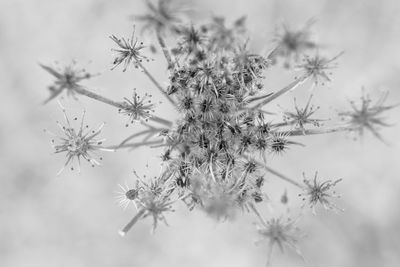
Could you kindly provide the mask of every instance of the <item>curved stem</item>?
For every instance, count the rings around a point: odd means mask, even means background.
[[[127,148],[134,149],[143,146],[150,145],[154,145],[162,143],[163,140],[154,140],[156,141],[139,142],[127,144],[118,145],[107,147],[107,149],[120,149]]]

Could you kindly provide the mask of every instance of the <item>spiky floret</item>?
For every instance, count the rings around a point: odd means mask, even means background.
[[[246,25],[246,17],[242,16],[233,22],[231,26],[226,26],[224,17],[214,17],[210,24],[203,27],[204,31],[209,32],[209,43],[208,41],[209,46],[208,48],[211,52],[216,51],[231,50],[235,47],[235,43],[237,43],[237,41],[246,30],[245,23]]]
[[[310,124],[311,124],[315,126],[320,126],[321,119],[312,119],[311,117],[319,108],[320,107],[315,107],[311,105],[310,105],[312,97],[312,95],[311,94],[304,108],[300,108],[297,104],[296,98],[294,98],[294,101],[295,111],[293,112],[288,111],[284,112],[284,119],[288,125],[293,125],[293,124],[305,133],[305,125]]]
[[[379,132],[379,127],[387,127],[392,125],[386,123],[383,116],[385,112],[398,106],[399,105],[386,105],[384,104],[388,96],[388,92],[383,93],[379,99],[375,103],[370,99],[369,95],[366,95],[363,88],[360,105],[357,106],[355,102],[353,101],[350,102],[352,110],[345,112],[340,112],[339,114],[343,119],[349,123],[353,131],[356,131],[361,137],[364,135],[364,131],[367,130],[371,132],[375,137],[384,142],[384,140]]]
[[[112,49],[117,55],[113,62],[113,70],[121,64],[123,64],[123,71],[125,72],[131,63],[137,68],[144,61],[142,60],[150,61],[149,58],[143,55],[141,50],[145,48],[143,42],[139,42],[137,38],[135,38],[135,29],[134,27],[131,38],[118,38],[112,34],[109,38],[116,43],[118,47],[117,49]]]
[[[195,28],[193,24],[187,27],[183,27],[179,28],[179,33],[181,37],[181,41],[179,42],[178,43],[178,47],[177,52],[181,53],[183,52],[189,55],[203,50],[207,40],[206,36],[198,29]]]
[[[334,61],[338,58],[344,53],[342,52],[335,56],[329,59],[324,57],[320,56],[318,52],[312,57],[306,55],[303,59],[303,63],[296,66],[296,67],[304,72],[304,75],[311,77],[314,81],[314,84],[319,84],[323,85],[327,82],[331,81],[330,75],[332,75],[331,70],[332,69],[337,67],[337,63]]]
[[[298,62],[300,55],[309,50],[314,49],[318,46],[311,38],[310,28],[314,22],[313,20],[309,20],[304,27],[298,30],[292,30],[285,24],[282,25],[282,32],[277,32],[273,40],[276,44],[277,47],[271,56],[274,59],[279,56],[284,58],[284,66],[288,68],[290,67],[292,62]]]
[[[269,144],[270,152],[277,155],[280,155],[286,151],[291,143],[293,143],[288,140],[288,136],[290,135],[283,133],[273,133],[269,138]]]
[[[137,179],[137,185],[134,189],[136,194],[131,196],[134,196],[138,211],[136,215],[132,219],[120,232],[121,235],[125,235],[136,222],[147,217],[152,217],[153,221],[152,232],[154,232],[157,227],[159,222],[161,221],[168,225],[164,214],[166,212],[173,211],[172,204],[177,200],[172,200],[172,194],[174,190],[174,187],[171,182],[172,175],[164,173],[158,177],[148,178],[145,180],[145,175],[142,179],[134,170],[134,174]]]
[[[100,164],[101,157],[96,157],[95,151],[109,151],[111,150],[101,146],[106,139],[97,139],[97,136],[100,134],[104,124],[103,122],[97,129],[89,129],[89,126],[84,124],[85,111],[83,112],[79,129],[77,130],[73,128],[64,107],[60,104],[61,107],[64,114],[65,124],[58,122],[57,123],[63,134],[64,135],[56,135],[46,130],[45,131],[58,138],[50,140],[55,150],[55,153],[66,153],[66,161],[64,165],[57,174],[58,176],[64,170],[67,165],[71,165],[71,170],[74,170],[74,160],[78,161],[78,170],[80,173],[80,163],[82,158],[90,163],[93,167]],[[74,121],[78,120],[75,116]]]
[[[146,0],[146,2],[148,13],[144,15],[135,15],[131,18],[142,23],[143,23],[142,31],[151,30],[160,30],[164,31],[166,30],[170,30],[174,32],[178,30],[177,26],[181,21],[178,14],[183,13],[182,7],[177,5],[171,0],[158,0],[157,4],[153,4],[151,0]]]
[[[325,209],[332,209],[337,211],[340,210],[335,204],[331,202],[331,198],[337,198],[339,197],[333,189],[342,179],[338,179],[334,181],[328,180],[322,182],[318,180],[318,172],[315,172],[314,179],[310,180],[307,179],[304,173],[303,174],[305,187],[304,192],[298,195],[302,197],[303,201],[307,201],[312,209],[312,210],[315,215],[315,208],[317,204],[321,204]]]
[[[285,245],[286,246],[294,250],[298,255],[302,255],[297,245],[298,241],[301,236],[300,230],[296,226],[296,220],[289,219],[285,220],[281,217],[277,218],[273,218],[267,221],[262,220],[261,224],[256,225],[258,233],[262,237],[256,242],[259,243],[264,240],[268,240],[269,248],[268,255],[267,266],[269,266],[271,259],[272,251],[274,246],[278,246],[283,253]]]
[[[43,64],[39,64],[42,68],[56,78],[53,84],[48,87],[50,92],[50,96],[43,102],[47,103],[58,96],[64,91],[66,91],[68,95],[75,96],[75,90],[82,85],[80,85],[81,80],[82,81],[93,77],[93,74],[87,72],[84,68],[80,69],[76,68],[76,61],[74,61],[69,65],[67,65],[62,68],[51,67]]]
[[[132,99],[124,98],[124,103],[123,101],[122,106],[119,110],[119,112],[128,116],[129,118],[129,122],[132,123],[143,121],[147,121],[152,115],[151,113],[155,111],[154,108],[155,106],[150,99],[152,95],[145,93],[146,94],[142,97],[137,94],[136,89],[134,89]],[[127,122],[126,126],[130,125]]]

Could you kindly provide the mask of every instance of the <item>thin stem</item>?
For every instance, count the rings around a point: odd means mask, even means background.
[[[211,174],[211,176],[214,182],[216,183],[216,179],[214,175],[213,166],[212,168],[213,162],[212,161],[212,157],[211,155],[211,160],[209,161],[211,161],[209,165],[209,169]]]
[[[96,100],[107,104],[116,107],[120,109],[124,109],[125,107],[122,102],[117,102],[97,94],[86,89],[82,87],[76,87],[78,88],[74,88],[74,92],[79,93],[77,94],[83,95]],[[172,127],[172,122],[154,115],[152,115],[149,119],[155,122],[157,122],[163,124],[168,127]]]
[[[304,188],[301,184],[286,176],[276,171],[265,165],[260,162],[257,162],[262,165],[263,165],[264,169],[272,174],[273,174],[278,177],[298,187],[303,189]]]
[[[261,166],[263,166],[265,170],[286,181],[300,188],[304,188],[301,184],[286,176],[272,169],[265,164],[259,161],[253,159],[255,162]],[[242,157],[248,160],[249,160],[249,157],[245,155],[242,155]]]
[[[138,212],[129,222],[123,229],[119,231],[119,233],[121,236],[125,236],[128,231],[134,226],[143,215],[145,213],[145,209],[142,208],[142,209],[138,211]]]
[[[356,128],[348,126],[341,126],[334,128],[318,129],[300,130],[286,131],[278,132],[278,134],[283,134],[291,136],[299,136],[310,135],[325,134],[338,132],[349,131],[355,130]]]
[[[118,108],[124,108],[123,104],[121,102],[117,102],[102,96],[85,89],[82,87],[78,87],[74,89],[74,91],[80,94],[96,100],[107,104]]]
[[[161,31],[160,28],[157,28],[156,31],[157,39],[162,50],[167,61],[168,65],[168,69],[172,69],[174,64],[173,63],[172,58],[167,47],[166,46],[165,42],[161,35]]]
[[[117,149],[130,148],[132,149],[137,148],[143,146],[149,145],[153,145],[161,143],[164,140],[154,140],[156,141],[139,142],[128,144],[123,144],[107,147],[107,149]]]
[[[157,132],[154,127],[154,129],[147,129],[136,133],[131,135],[122,141],[119,145],[120,146],[124,145],[126,143],[136,137],[143,135],[147,133],[153,133]]]
[[[148,119],[153,121],[156,122],[157,122],[164,125],[168,127],[171,127],[172,126],[172,122],[168,120],[164,119],[154,115],[150,115],[152,116]]]
[[[252,103],[252,102],[260,100],[268,97],[272,95],[274,93],[270,93],[260,96],[253,97],[248,100],[248,103]]]
[[[263,101],[256,105],[248,109],[251,110],[251,111],[259,108],[265,105],[289,91],[294,89],[305,81],[310,75],[305,75],[303,76],[291,83],[285,87],[281,89],[267,98]]]
[[[138,65],[149,79],[150,79],[157,88],[167,99],[172,105],[176,106],[176,104],[174,100],[165,92],[163,88],[151,74],[140,62],[137,62]]]
[[[256,215],[260,220],[263,225],[266,226],[267,226],[267,222],[266,221],[257,209],[253,203],[250,203],[249,206]]]

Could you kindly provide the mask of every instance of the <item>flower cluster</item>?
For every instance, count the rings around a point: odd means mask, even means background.
[[[114,101],[81,87],[78,82],[91,76],[86,74],[73,71],[68,67],[63,73],[43,65],[44,69],[57,79],[51,90],[53,99],[63,90],[91,98],[115,107],[129,118],[129,122],[139,122],[145,129],[133,133],[112,149],[136,148],[145,145],[163,148],[160,158],[161,164],[161,174],[153,178],[139,177],[135,172],[136,182],[134,186],[120,185],[117,201],[124,209],[132,203],[138,212],[120,232],[124,236],[141,218],[152,217],[154,231],[160,221],[166,223],[165,215],[176,201],[181,200],[191,209],[197,208],[218,219],[231,219],[238,211],[254,213],[260,221],[258,232],[265,239],[269,239],[271,250],[275,244],[282,249],[285,244],[297,251],[298,234],[294,221],[273,218],[265,221],[258,209],[260,204],[270,201],[263,183],[268,175],[279,178],[303,191],[299,195],[313,210],[318,203],[329,209],[338,209],[330,200],[338,195],[332,190],[340,180],[320,182],[316,173],[313,180],[304,179],[304,183],[288,177],[271,167],[270,158],[285,155],[291,147],[302,144],[296,141],[295,137],[344,131],[359,131],[370,130],[380,139],[376,126],[387,126],[381,116],[395,106],[383,105],[386,95],[373,106],[368,97],[363,97],[361,108],[352,103],[353,111],[339,113],[346,121],[331,128],[323,128],[319,117],[314,117],[317,110],[311,103],[311,95],[304,107],[300,108],[295,100],[294,109],[288,109],[277,116],[265,110],[271,102],[308,82],[315,86],[329,82],[337,60],[341,53],[332,58],[320,55],[317,44],[310,39],[309,25],[297,33],[286,28],[284,33],[276,36],[276,48],[266,56],[250,49],[249,41],[246,37],[246,18],[242,17],[229,24],[223,18],[215,17],[208,23],[198,25],[183,21],[171,6],[173,1],[159,0],[157,5],[148,0],[149,14],[133,17],[144,24],[144,29],[155,28],[158,43],[167,62],[168,84],[165,88],[151,74],[142,63],[148,57],[144,55],[144,46],[134,34],[129,38],[110,37],[117,47],[115,51],[117,55],[112,63],[114,68],[122,64],[124,72],[131,65],[139,69],[148,77],[155,87],[174,107],[178,114],[174,121],[154,115],[155,105],[150,101],[151,93],[141,96],[135,90],[132,98],[126,98],[121,102]],[[91,155],[93,151],[103,149],[101,140],[96,140],[102,128],[86,133],[82,122],[79,131],[73,130],[66,116],[67,126],[59,125],[65,135],[55,147],[57,152],[67,152],[67,165],[74,159],[85,158],[93,164],[98,163]],[[303,72],[281,89],[270,90],[263,87],[269,69],[280,67],[274,62],[283,57],[286,68],[293,66]],[[175,42],[168,45],[164,37],[167,30],[174,33]],[[281,202],[287,205],[288,199],[286,190]],[[300,55],[304,61],[299,62]]]

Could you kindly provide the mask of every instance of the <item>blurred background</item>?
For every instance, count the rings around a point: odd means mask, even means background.
[[[103,153],[103,165],[94,169],[83,164],[81,174],[67,170],[60,176],[55,176],[65,161],[63,155],[53,155],[50,138],[42,129],[57,130],[56,120],[62,120],[62,112],[55,101],[43,106],[42,101],[48,97],[47,87],[53,79],[39,67],[38,63],[51,64],[56,61],[68,64],[74,58],[91,72],[102,74],[84,83],[97,92],[115,100],[130,95],[134,87],[140,92],[152,92],[154,103],[163,98],[143,74],[133,69],[110,71],[113,56],[111,50],[114,45],[108,35],[130,36],[133,24],[128,15],[144,13],[145,3],[138,0],[68,0],[62,1],[40,0],[0,0],[0,125],[0,267],[29,266],[34,267],[135,266],[265,266],[268,244],[254,245],[257,235],[253,223],[257,219],[250,214],[240,215],[233,221],[219,223],[199,211],[190,212],[180,203],[176,212],[168,215],[169,227],[161,225],[154,235],[150,235],[151,220],[142,221],[123,239],[117,233],[134,214],[134,208],[124,211],[114,202],[118,183],[133,181],[133,168],[140,174],[157,175],[159,150],[145,148],[130,152]],[[390,144],[386,145],[367,133],[363,140],[354,141],[351,135],[337,134],[297,138],[307,147],[294,147],[283,157],[270,158],[270,165],[300,182],[303,171],[310,176],[317,170],[324,179],[345,179],[336,187],[342,198],[336,203],[346,211],[338,214],[319,210],[316,217],[306,211],[297,225],[307,234],[300,244],[306,263],[289,250],[283,254],[276,249],[273,258],[273,266],[400,266],[400,260],[400,147],[400,108],[390,111],[387,121],[394,125],[381,131]],[[335,120],[337,111],[349,108],[348,99],[358,99],[363,85],[374,99],[384,90],[390,90],[388,104],[400,103],[400,3],[395,0],[335,0],[268,0],[204,0],[187,3],[195,12],[194,20],[202,20],[215,15],[226,16],[227,23],[246,14],[252,50],[258,52],[270,50],[275,27],[285,23],[295,30],[301,28],[308,19],[313,18],[318,22],[312,27],[313,37],[324,46],[321,53],[331,56],[345,50],[331,84],[314,89],[315,104],[321,106],[320,117]],[[107,122],[101,136],[107,137],[107,144],[115,144],[136,130],[137,126],[124,127],[127,120],[112,108],[82,97],[78,101],[68,98],[63,102],[71,116],[80,115],[84,106],[87,111],[87,122],[91,125]],[[297,189],[268,175],[265,190],[273,201],[273,212],[266,209],[262,211],[267,217],[286,214],[286,207],[278,203],[286,189],[289,197],[289,207],[298,207]],[[273,104],[277,111],[293,106],[293,95],[303,104],[310,94],[310,84],[306,84]],[[271,74],[267,72],[266,88],[271,90],[291,81],[294,73],[278,68]],[[164,58],[153,54],[154,61],[147,65],[164,86],[167,81]],[[170,119],[176,118],[177,112],[165,101],[156,108],[156,113]],[[147,45],[155,40],[148,36],[142,38]],[[291,210],[291,214],[298,214],[298,210]]]

